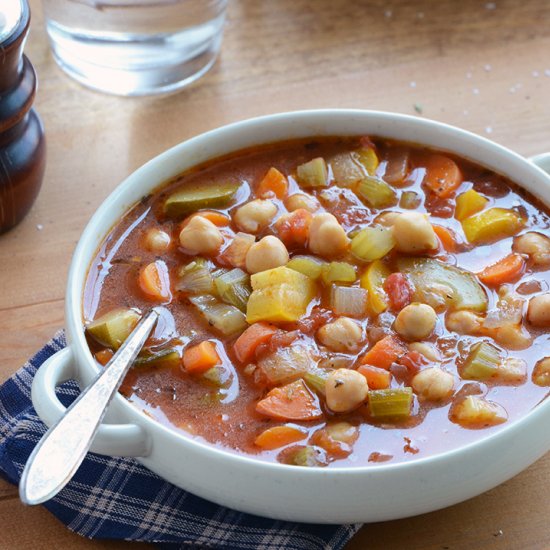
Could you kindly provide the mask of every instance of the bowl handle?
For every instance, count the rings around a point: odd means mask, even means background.
[[[70,379],[77,379],[71,349],[68,347],[56,353],[43,363],[35,375],[32,386],[31,397],[33,405],[38,415],[48,427],[57,422],[67,409],[59,400],[55,391],[57,386]],[[112,456],[144,457],[150,453],[150,441],[144,429],[138,425],[130,424],[108,424],[101,424],[95,437],[90,450],[96,453]]]
[[[543,153],[531,157],[528,159],[540,168],[550,174],[550,153]]]

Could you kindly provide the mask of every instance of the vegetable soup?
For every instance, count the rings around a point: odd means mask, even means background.
[[[486,436],[525,414],[548,396],[550,383],[550,216],[542,203],[505,177],[456,156],[415,145],[366,136],[319,138],[283,142],[244,150],[197,167],[177,177],[132,208],[107,236],[89,270],[84,297],[84,321],[90,349],[99,363],[106,364],[145,312],[155,306],[161,314],[154,332],[128,374],[120,391],[136,406],[161,423],[226,450],[286,464],[316,467],[353,466],[407,461],[456,448]]]

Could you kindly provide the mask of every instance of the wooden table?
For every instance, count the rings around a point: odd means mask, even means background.
[[[43,119],[48,137],[48,163],[43,189],[33,210],[21,225],[0,239],[0,380],[6,379],[63,324],[63,300],[67,267],[81,230],[98,205],[124,177],[144,162],[177,142],[225,123],[262,114],[299,109],[342,107],[380,109],[420,115],[454,124],[489,137],[527,156],[550,149],[550,3],[544,0],[509,0],[413,1],[279,0],[275,2],[231,1],[222,54],[214,68],[194,86],[174,96],[148,99],[122,99],[87,91],[63,75],[50,56],[38,0],[31,0],[33,23],[26,51],[37,71],[41,85],[35,104]],[[548,528],[550,461],[549,454],[522,474],[484,495],[448,509],[405,520],[365,526],[349,545],[348,550],[368,549],[541,549],[550,547],[550,532]],[[0,481],[0,549],[101,548],[143,548],[148,545],[89,541],[69,532],[43,508],[25,508],[17,499],[15,488]]]

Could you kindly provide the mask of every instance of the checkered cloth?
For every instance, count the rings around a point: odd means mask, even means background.
[[[71,482],[54,498],[46,503],[45,507],[71,530],[89,538],[145,541],[158,543],[164,548],[217,548],[232,549],[293,550],[340,549],[358,531],[359,525],[334,526],[290,523],[245,514],[216,505],[171,485],[130,458],[110,457],[89,453]],[[17,484],[26,460],[46,429],[34,411],[30,398],[31,383],[36,370],[46,359],[65,346],[64,334],[60,332],[11,378],[0,387],[0,474],[12,483]],[[76,396],[79,390],[74,382],[67,382],[57,390],[60,398],[67,406]]]

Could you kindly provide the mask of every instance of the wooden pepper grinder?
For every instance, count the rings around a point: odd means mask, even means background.
[[[28,58],[22,53],[30,22],[30,11],[26,0],[0,0],[0,233],[7,231],[21,221],[31,207],[40,189],[45,166],[45,144],[43,127],[39,117],[32,107],[36,89],[36,74]]]

